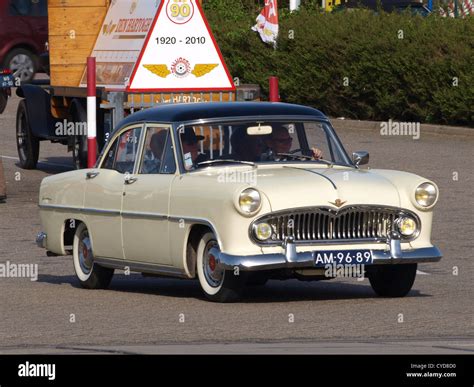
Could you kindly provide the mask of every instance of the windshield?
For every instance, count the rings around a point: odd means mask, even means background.
[[[234,162],[273,163],[296,162],[350,165],[350,161],[342,148],[329,124],[321,121],[248,121],[244,122],[220,122],[209,124],[181,126],[178,130],[181,146],[180,152],[185,169],[189,171],[202,167]]]

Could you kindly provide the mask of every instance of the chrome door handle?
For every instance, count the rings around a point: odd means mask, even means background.
[[[86,176],[88,180],[89,179],[92,179],[99,175],[100,172],[96,171],[92,171],[94,172],[87,172]]]
[[[124,177],[125,184],[132,184],[138,180],[138,178],[130,175],[128,175]]]

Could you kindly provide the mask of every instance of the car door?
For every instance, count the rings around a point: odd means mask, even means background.
[[[93,254],[100,257],[123,259],[121,214],[125,183],[134,169],[136,157],[139,149],[142,124],[130,126],[121,130],[110,142],[104,152],[99,168],[85,170],[86,187],[85,194],[84,210],[86,214],[87,226],[92,239]]]
[[[125,260],[130,261],[168,266],[172,265],[170,254],[168,218],[169,210],[169,197],[170,187],[176,175],[176,164],[171,133],[171,126],[159,124],[147,124],[145,129],[144,142],[141,156],[134,174],[129,179],[125,185],[122,208],[122,228]]]

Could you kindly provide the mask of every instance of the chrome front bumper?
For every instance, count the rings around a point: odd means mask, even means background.
[[[231,271],[237,267],[243,271],[275,270],[276,269],[316,269],[315,263],[314,252],[310,251],[306,252],[297,252],[295,243],[291,240],[284,243],[285,253],[278,254],[264,254],[248,256],[241,256],[231,255],[221,252],[215,248],[211,249],[209,253],[215,256],[220,267]],[[442,253],[436,246],[409,250],[401,250],[400,240],[395,238],[386,242],[390,250],[373,250],[373,261],[372,265],[436,262],[442,258]]]

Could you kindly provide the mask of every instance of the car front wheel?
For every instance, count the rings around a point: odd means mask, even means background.
[[[36,56],[30,51],[23,48],[17,48],[9,52],[5,60],[5,67],[11,70],[15,78],[19,78],[23,84],[31,81],[34,77],[37,70],[37,64],[38,60]]]
[[[77,228],[74,236],[73,247],[73,258],[75,273],[82,287],[89,289],[104,289],[108,287],[110,283],[114,273],[113,269],[103,267],[95,263],[92,248],[90,236],[86,226],[84,223],[80,223]]]
[[[207,232],[202,237],[199,243],[197,251],[197,272],[199,281],[202,289],[206,297],[210,300],[216,302],[230,302],[237,301],[241,296],[245,284],[244,273],[236,272],[232,270],[225,270],[218,267],[217,262],[217,258],[214,254],[219,251],[219,246],[213,232]]]
[[[400,264],[396,265],[382,265],[374,268],[375,270],[368,274],[370,283],[373,289],[379,296],[386,297],[403,297],[408,294],[414,284],[417,268],[417,264]]]

